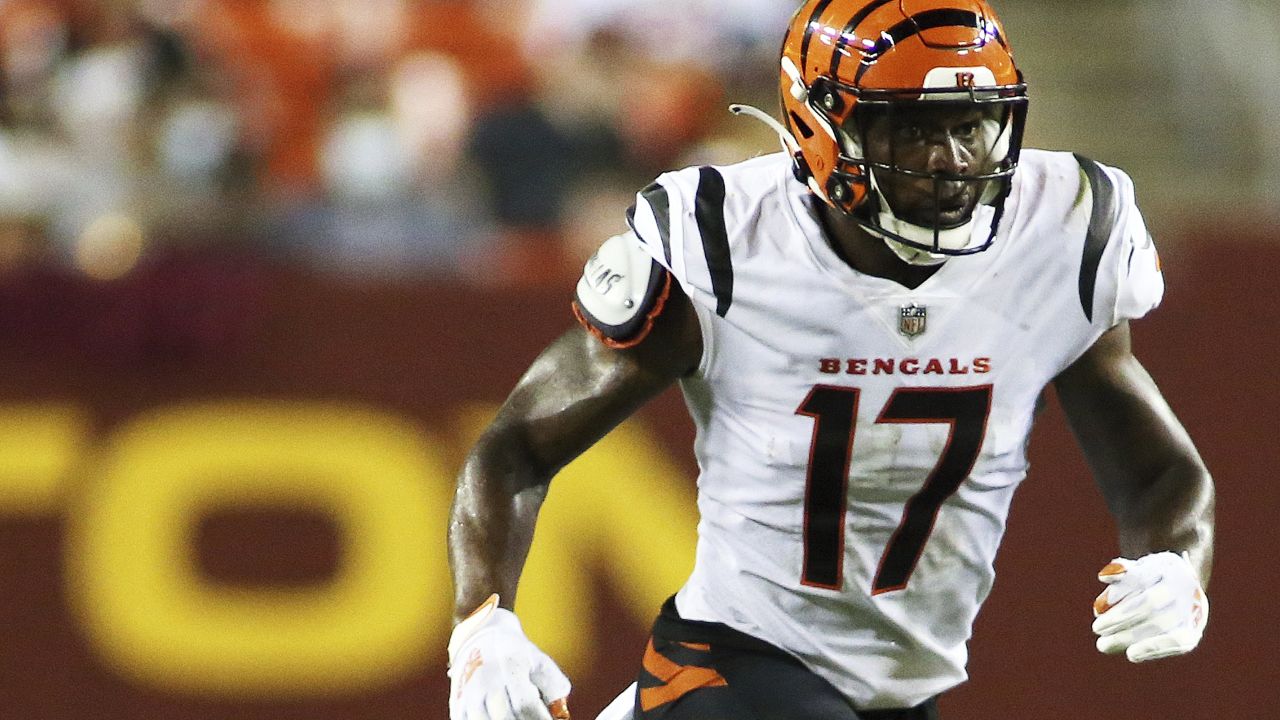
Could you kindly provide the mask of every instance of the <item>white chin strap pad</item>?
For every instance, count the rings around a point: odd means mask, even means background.
[[[878,183],[875,170],[871,169],[869,173],[874,196],[878,203],[876,210],[879,226],[886,231],[923,245],[933,246],[935,239],[935,229],[906,222],[895,215]],[[994,213],[989,206],[979,204],[969,221],[958,227],[942,230],[937,233],[938,248],[954,251],[962,250],[974,244],[974,227],[983,224],[989,229]],[[903,244],[889,235],[877,233],[898,257],[908,264],[926,266],[941,264],[950,256],[945,254],[932,252]]]

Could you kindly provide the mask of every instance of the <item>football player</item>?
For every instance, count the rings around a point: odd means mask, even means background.
[[[1120,556],[1102,568],[1093,626],[1099,650],[1141,662],[1192,651],[1206,626],[1213,529],[1213,485],[1195,447],[1130,348],[1129,322],[1156,307],[1164,291],[1159,261],[1125,173],[1081,156],[1021,148],[1028,96],[1003,27],[986,0],[806,0],[788,27],[780,60],[781,124],[755,108],[734,108],[774,125],[786,150],[726,167],[695,167],[665,174],[638,194],[627,233],[607,240],[587,264],[573,304],[581,326],[556,339],[527,371],[467,459],[460,475],[449,532],[458,624],[449,643],[452,720],[563,717],[570,684],[554,663],[527,640],[510,608],[540,505],[554,473],[668,385],[679,382],[697,431],[699,538],[691,578],[659,612],[637,681],[609,711],[651,719],[759,718],[936,718],[936,697],[965,679],[966,645],[978,609],[988,592],[1011,498],[1027,472],[1027,442],[1041,393],[1052,384],[1118,526]]]

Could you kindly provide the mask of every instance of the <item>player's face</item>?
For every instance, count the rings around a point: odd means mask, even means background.
[[[897,169],[873,168],[876,179],[889,204],[899,218],[915,225],[946,228],[958,226],[968,221],[978,202],[985,183],[962,179],[992,172],[1001,158],[992,157],[1002,126],[1002,109],[995,107],[953,103],[927,103],[919,102],[888,110],[876,108],[862,116],[865,158],[872,163]]]

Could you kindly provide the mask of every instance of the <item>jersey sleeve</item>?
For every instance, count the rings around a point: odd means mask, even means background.
[[[1081,289],[1083,298],[1090,273],[1096,278],[1098,296],[1092,304],[1093,321],[1110,327],[1124,321],[1143,317],[1160,303],[1165,289],[1159,255],[1136,203],[1133,181],[1123,171],[1081,158],[1081,165],[1093,196],[1093,215],[1090,221],[1082,274]],[[1087,266],[1091,261],[1098,263],[1092,274]]]
[[[573,309],[576,317],[591,333],[611,348],[626,348],[636,345],[648,335],[654,320],[664,308],[674,278],[688,294],[692,289],[686,274],[687,265],[683,250],[685,230],[681,221],[684,214],[681,172],[664,173],[637,194],[635,203],[627,210],[627,222],[631,231],[607,240],[588,262],[577,287]]]
[[[650,256],[683,283],[684,265],[680,250],[683,245],[683,229],[679,220],[683,213],[679,184],[675,175],[667,172],[637,194],[635,202],[627,211],[627,221],[635,237]],[[681,261],[677,270],[677,260]]]
[[[723,317],[732,303],[733,273],[726,222],[724,177],[712,167],[694,167],[664,174],[637,194],[635,203],[628,212],[628,221],[634,233],[651,257],[669,271],[696,307]]]

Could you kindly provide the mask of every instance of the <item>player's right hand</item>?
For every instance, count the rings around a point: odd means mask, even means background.
[[[550,658],[529,641],[514,613],[497,606],[499,599],[495,593],[454,629],[448,645],[450,688],[449,712],[451,720],[569,720],[567,697],[571,688],[570,682]]]

